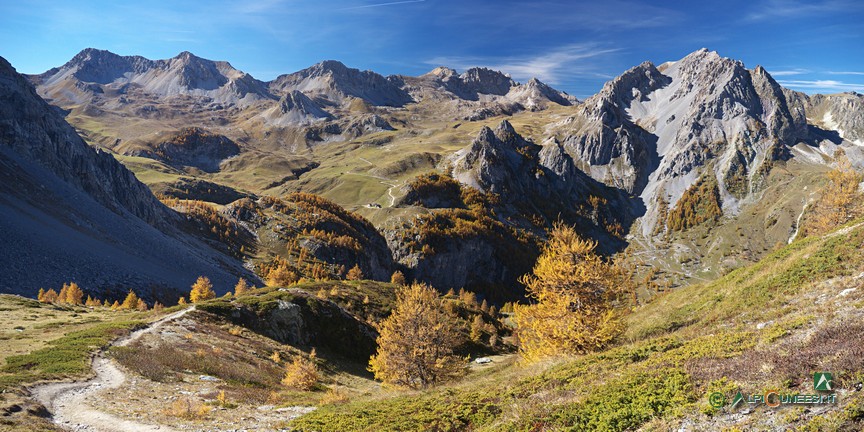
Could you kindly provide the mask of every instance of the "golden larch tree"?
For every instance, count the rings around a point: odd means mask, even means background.
[[[119,309],[128,310],[137,310],[140,300],[133,290],[130,290],[123,302],[123,303],[119,305]]]
[[[379,336],[377,340],[378,348],[377,353],[370,359],[369,370],[374,373],[375,378],[389,385],[413,388],[422,388],[463,375],[465,371],[465,360],[454,354],[454,349],[461,339],[456,323],[458,318],[448,311],[438,293],[429,286],[415,283],[398,289],[396,305],[391,315],[378,326]]]
[[[240,278],[234,288],[234,297],[238,297],[247,293],[251,289],[247,282],[244,278]]]
[[[602,348],[623,331],[624,327],[621,317],[623,308],[616,308],[632,289],[629,276],[618,266],[605,262],[595,251],[597,243],[580,237],[573,227],[562,224],[556,224],[533,269],[533,273],[520,279],[527,289],[527,294],[532,304],[514,306],[514,316],[517,326],[520,351],[524,360],[529,362],[550,356],[576,354],[594,351]]]
[[[65,284],[61,290],[61,296],[63,298],[62,302],[73,305],[79,305],[83,304],[84,293],[78,285],[74,282],[70,282],[69,285]],[[65,290],[65,295],[62,294]]]
[[[364,278],[364,275],[358,264],[354,264],[356,265],[350,269],[347,273],[346,278],[348,280],[360,280]]]
[[[398,285],[405,285],[406,283],[406,279],[403,273],[402,272],[397,270],[392,274],[390,283]]]
[[[290,388],[303,391],[307,391],[313,389],[320,379],[320,373],[316,361],[316,356],[314,348],[308,359],[301,355],[295,356],[292,362],[286,364],[285,370],[285,374],[282,380],[282,384]]]
[[[271,287],[286,286],[299,282],[300,276],[295,270],[287,268],[289,267],[283,264],[276,267],[269,271],[266,280],[266,284]]]
[[[834,169],[827,174],[828,182],[823,191],[821,198],[808,207],[813,209],[806,221],[804,231],[807,236],[824,234],[864,214],[864,205],[862,205],[862,194],[858,188],[864,178],[852,165],[842,149],[838,149],[835,155],[836,165]]]
[[[211,282],[206,276],[199,276],[195,283],[193,284],[189,295],[191,302],[195,303],[206,300],[213,299],[217,296],[216,295]]]

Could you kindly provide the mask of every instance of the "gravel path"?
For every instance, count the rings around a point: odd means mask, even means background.
[[[117,431],[146,432],[153,431],[168,432],[176,430],[167,426],[142,423],[134,420],[123,419],[88,405],[87,400],[89,395],[102,390],[117,388],[125,382],[127,376],[110,360],[100,354],[94,357],[92,366],[96,376],[88,380],[69,383],[54,383],[37,386],[30,389],[32,395],[52,413],[54,422],[60,426],[73,431],[99,431],[112,432]],[[124,346],[157,329],[166,323],[177,319],[194,310],[194,306],[166,316],[147,327],[133,332],[111,344],[115,346]]]

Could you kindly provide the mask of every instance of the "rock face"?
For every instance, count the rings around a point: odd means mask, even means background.
[[[283,199],[263,198],[256,201],[246,198],[227,205],[221,210],[224,215],[256,232],[261,244],[271,250],[282,251],[286,249],[286,244],[296,241],[298,232],[315,233],[302,236],[298,246],[306,250],[309,256],[335,267],[343,266],[347,270],[358,264],[366,279],[385,281],[389,279],[395,268],[386,240],[370,222],[358,215],[350,212],[322,198],[306,194],[292,194]]]
[[[452,155],[449,160],[452,177],[437,174],[422,177],[408,185],[408,191],[400,205],[419,205],[429,210],[429,214],[416,218],[405,227],[384,231],[395,260],[408,269],[410,277],[427,282],[442,290],[463,287],[474,290],[491,301],[502,302],[518,298],[522,290],[516,279],[529,271],[539,252],[535,241],[543,236],[548,227],[560,220],[577,226],[583,235],[598,240],[601,252],[612,252],[625,245],[621,237],[639,210],[631,207],[636,203],[624,192],[599,183],[578,170],[562,145],[553,140],[541,146],[525,139],[505,119],[493,129],[484,126],[470,145]]]
[[[660,198],[673,207],[684,191],[708,170],[717,178],[725,212],[737,213],[739,202],[759,189],[761,184],[760,169],[766,161],[787,153],[785,147],[794,145],[806,127],[800,117],[791,112],[781,87],[760,66],[751,72],[740,62],[727,59],[703,49],[690,54],[682,60],[657,67],[647,61],[605,85],[601,92],[587,100],[578,114],[558,124],[558,138],[580,167],[597,180],[618,186],[642,197],[649,210],[643,225],[644,233],[650,232],[657,222],[653,204]]]
[[[577,102],[576,98],[556,90],[535,78],[531,78],[526,84],[511,87],[506,96],[509,99],[520,104],[527,109],[534,111],[546,109],[550,102],[564,106],[570,106]]]
[[[297,90],[293,90],[280,98],[279,104],[268,112],[264,112],[264,116],[272,120],[273,124],[283,125],[292,124],[308,124],[332,118],[332,115],[324,110],[303,93]]]
[[[0,107],[0,123],[2,130],[0,137],[5,151],[12,152],[29,162],[37,164],[64,182],[87,193],[95,201],[118,214],[129,213],[153,225],[163,225],[176,216],[155,199],[146,186],[138,181],[133,174],[118,163],[108,154],[89,147],[63,119],[61,114],[42,100],[25,78],[19,75],[5,59],[0,58],[0,89],[2,96]]]
[[[142,156],[160,160],[170,165],[195,167],[208,172],[214,172],[219,170],[220,161],[239,154],[240,150],[236,143],[224,136],[212,133],[197,127],[185,128],[154,145],[149,149],[130,152],[135,156]]]
[[[572,220],[577,218],[572,209],[588,200],[590,196],[604,197],[621,211],[621,223],[629,219],[628,200],[623,192],[596,182],[577,168],[572,158],[565,150],[564,146],[553,139],[541,146],[526,140],[518,134],[510,123],[504,119],[494,130],[484,127],[469,146],[451,156],[452,175],[461,183],[487,193],[498,195],[501,203],[512,208],[503,210],[504,214],[515,213],[517,207],[522,210],[531,209],[546,217],[554,218],[555,214],[562,215],[570,214]]]
[[[0,275],[0,291],[32,296],[39,287],[55,288],[66,282],[76,281],[90,294],[100,295],[110,291],[133,288],[146,298],[153,300],[159,291],[170,293],[163,301],[176,301],[176,290],[186,291],[198,275],[209,275],[220,292],[227,291],[239,275],[245,274],[239,264],[174,228],[178,216],[159,202],[145,186],[111,156],[88,146],[62,118],[62,114],[41,99],[27,79],[17,73],[4,59],[0,58],[0,210],[0,261],[5,266]]]
[[[836,131],[840,138],[858,146],[864,146],[864,95],[852,92],[830,95],[807,95],[802,93],[784,89],[785,96],[799,117],[806,117],[814,125],[826,131]],[[797,119],[797,124],[804,121]]]
[[[184,52],[173,58],[164,60],[151,60],[138,56],[122,56],[106,51],[89,48],[84,50],[64,65],[34,77],[34,81],[39,87],[41,95],[56,101],[80,102],[92,94],[111,93],[125,93],[134,88],[140,89],[149,94],[163,96],[189,95],[207,97],[218,103],[247,105],[253,101],[273,98],[266,90],[265,84],[234,68],[227,62],[216,62],[200,58],[188,52]],[[77,88],[79,92],[70,92],[69,88]]]
[[[350,359],[364,362],[375,353],[377,334],[373,328],[364,322],[357,319],[332,302],[315,299],[298,290],[264,307],[255,308],[247,306],[224,311],[216,310],[211,312],[223,314],[232,320],[278,341],[296,346],[312,346],[321,347]]]
[[[401,106],[412,101],[411,97],[401,88],[403,83],[396,77],[384,77],[372,71],[361,71],[357,69],[349,68],[340,62],[329,60],[317,64],[309,68],[291,74],[281,75],[269,84],[270,90],[276,94],[286,94],[295,90],[311,95],[315,99],[319,99],[334,104],[341,104],[348,97],[355,97],[377,106]]]

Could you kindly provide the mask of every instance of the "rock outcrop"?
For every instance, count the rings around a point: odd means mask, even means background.
[[[189,127],[172,134],[143,150],[136,150],[129,153],[134,156],[142,156],[162,161],[170,165],[195,167],[208,172],[214,172],[219,170],[220,161],[239,154],[240,150],[239,146],[225,136],[213,133],[198,127]]]

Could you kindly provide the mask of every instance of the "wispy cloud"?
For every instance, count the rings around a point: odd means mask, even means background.
[[[798,68],[793,69],[785,70],[769,70],[769,73],[773,76],[777,77],[782,76],[791,76],[807,74],[811,72],[810,70],[806,69]]]
[[[608,78],[608,74],[600,73],[594,63],[588,60],[604,56],[620,50],[613,48],[604,48],[593,45],[576,44],[564,46],[541,54],[523,56],[497,57],[486,58],[480,57],[436,57],[424,62],[433,66],[443,65],[463,70],[473,67],[486,67],[508,73],[516,80],[523,81],[535,77],[547,83],[554,84],[560,83],[565,77],[586,76]]]
[[[381,7],[414,3],[421,3],[427,0],[404,0],[402,1],[397,1],[381,3],[361,5],[357,6],[341,8],[336,10],[343,11],[361,9]]]
[[[847,92],[849,91],[864,92],[864,83],[850,83],[833,80],[779,80],[778,82],[785,87],[797,90],[801,90],[807,92],[825,92],[829,93],[836,92]]]
[[[833,13],[847,11],[857,7],[855,1],[843,0],[806,1],[796,0],[769,0],[758,4],[750,13],[746,15],[746,20],[753,21],[759,21],[777,18],[793,19]]]
[[[854,71],[830,71],[826,73],[832,75],[857,75],[864,76],[864,72]]]

